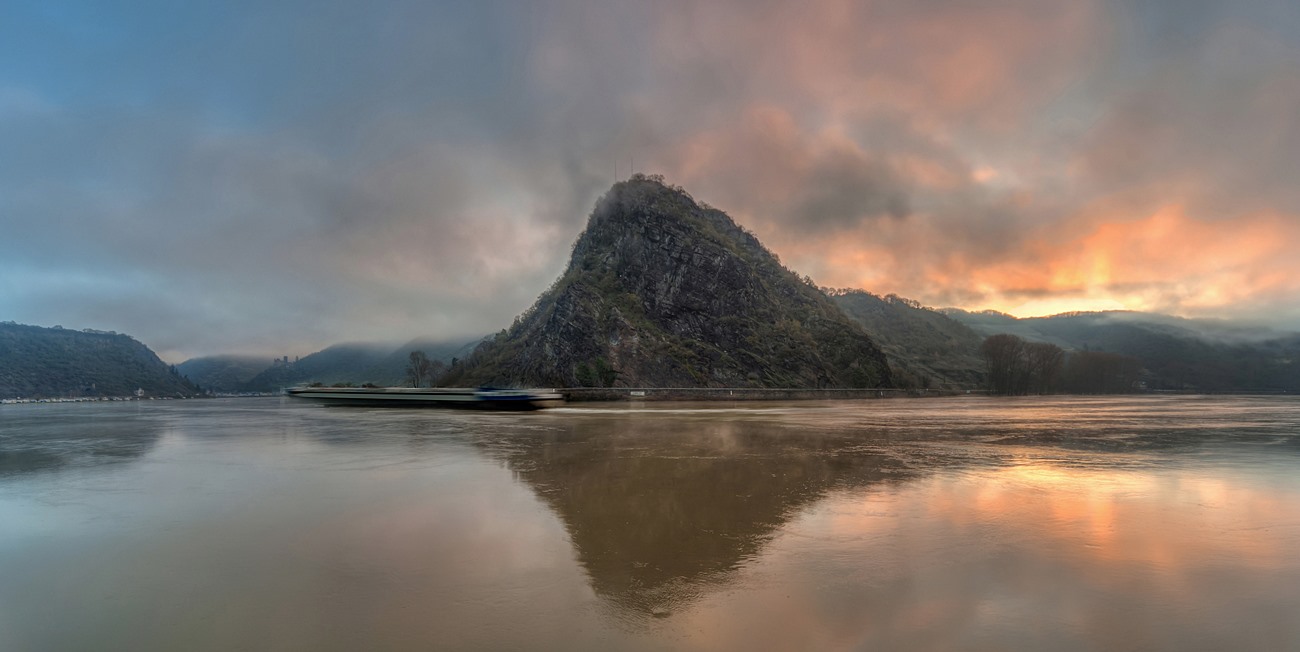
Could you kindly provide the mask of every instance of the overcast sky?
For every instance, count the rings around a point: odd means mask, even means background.
[[[1076,310],[1124,308],[1196,316],[1244,317],[1300,328],[1300,4],[1293,0],[973,1],[904,0],[514,1],[24,1],[0,3],[0,320],[128,332],[173,362],[212,352],[304,354],[339,341],[471,336],[502,329],[557,277],[597,197],[629,169],[661,174],[754,231],[788,266],[824,285],[899,294],[932,306],[998,309],[1022,316]]]

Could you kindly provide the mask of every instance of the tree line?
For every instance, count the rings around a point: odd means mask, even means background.
[[[1043,342],[1031,342],[1012,334],[996,334],[985,339],[979,350],[985,361],[989,390],[996,394],[1018,395],[1059,393],[1100,394],[1130,393],[1141,389],[1143,370],[1141,363],[1134,357],[1099,351],[1077,351],[1068,353],[1055,344]]]
[[[446,364],[440,360],[432,359],[422,350],[410,351],[408,358],[409,362],[406,369],[407,381],[414,387],[423,387],[426,383],[432,387],[438,377],[446,368]],[[456,361],[453,357],[453,365]]]

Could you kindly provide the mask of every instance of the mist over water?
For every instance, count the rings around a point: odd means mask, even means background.
[[[661,404],[585,404],[532,414],[329,408],[278,399],[4,406],[0,415],[0,650],[107,649],[162,650],[548,649],[1273,650],[1300,648],[1300,405],[1291,397],[978,398],[845,402]]]

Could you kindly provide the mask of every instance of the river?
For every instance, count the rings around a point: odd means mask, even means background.
[[[0,411],[0,650],[888,650],[1300,650],[1300,401],[1293,397],[952,398],[780,403],[583,404],[536,413],[334,408],[277,398],[1,406]]]

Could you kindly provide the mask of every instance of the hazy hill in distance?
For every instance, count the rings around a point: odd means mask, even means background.
[[[1149,374],[1148,388],[1216,392],[1223,391],[1300,391],[1300,334],[1285,334],[1225,321],[1185,319],[1163,315],[1125,311],[1069,313],[1060,315],[1020,319],[994,312],[973,313],[947,308],[944,313],[983,334],[1012,333],[1029,340],[1052,342],[1068,350],[1112,352],[1137,358]]]
[[[278,362],[249,379],[243,386],[243,391],[268,392],[277,391],[282,388],[312,382],[331,384],[343,382],[358,384],[371,381],[365,377],[366,372],[386,358],[393,350],[393,344],[363,343],[346,343],[331,346],[288,363]]]
[[[445,385],[624,386],[679,387],[889,387],[893,381],[885,356],[868,335],[808,280],[786,269],[758,240],[720,211],[697,203],[682,189],[665,185],[661,178],[638,175],[614,185],[598,202],[562,276],[511,327],[480,345],[464,363],[453,368],[438,382]]]
[[[78,331],[57,327],[49,328],[5,322],[0,324],[0,398],[21,398],[130,396],[140,389],[150,396],[181,397],[195,395],[195,388],[146,346],[127,335],[93,330]]]
[[[975,312],[952,308],[946,308],[939,311],[952,319],[969,327],[983,338],[991,335],[1004,333],[1016,335],[1027,340],[1049,342],[1067,349],[1074,349],[1073,345],[1067,341],[1037,330],[1034,323],[1028,320],[1022,320],[1001,312],[989,310]]]
[[[466,341],[462,339],[448,340],[424,337],[415,339],[396,347],[390,343],[350,343],[331,346],[293,361],[241,358],[237,356],[217,356],[192,360],[181,365],[182,370],[194,364],[204,369],[212,367],[232,372],[229,377],[233,378],[234,364],[220,368],[220,361],[237,360],[258,360],[261,368],[243,380],[216,391],[239,391],[270,392],[285,387],[315,382],[327,384],[346,383],[357,385],[371,383],[382,386],[401,386],[407,383],[407,368],[410,352],[418,350],[424,351],[429,358],[449,365],[453,358],[468,356],[482,338]],[[218,385],[196,381],[205,388],[211,387],[217,389]]]
[[[985,365],[979,350],[984,337],[969,327],[939,311],[927,308],[914,301],[892,295],[881,297],[861,290],[840,289],[826,291],[836,304],[851,318],[858,322],[885,352],[896,369],[909,383],[929,388],[964,389],[980,387],[983,381]]]
[[[224,392],[234,392],[242,390],[247,383],[259,373],[270,368],[274,361],[267,357],[257,356],[217,355],[189,359],[177,365],[178,372],[205,391]]]
[[[439,361],[449,366],[453,359],[462,359],[468,357],[483,338],[448,340],[424,337],[414,339],[397,348],[363,373],[366,382],[371,382],[383,386],[401,386],[407,384],[407,370],[410,352],[422,351],[432,360]]]

